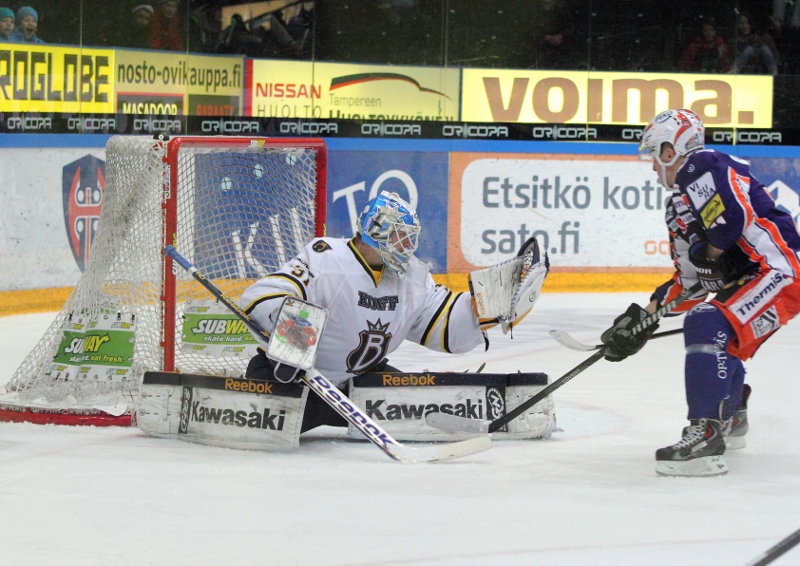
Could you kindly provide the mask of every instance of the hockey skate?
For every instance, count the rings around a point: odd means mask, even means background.
[[[740,406],[732,418],[726,421],[723,430],[723,436],[725,437],[726,449],[733,450],[744,448],[746,445],[746,440],[745,436],[749,430],[749,426],[747,414],[747,405],[749,397],[751,393],[751,387],[745,383],[742,395],[742,401]]]
[[[723,455],[726,448],[722,431],[724,426],[720,420],[703,418],[690,421],[690,425],[684,429],[684,436],[678,443],[656,450],[656,471],[659,475],[670,476],[712,476],[725,474],[729,471]]]

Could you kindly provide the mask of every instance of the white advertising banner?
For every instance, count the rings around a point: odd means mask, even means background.
[[[618,269],[628,271],[644,268],[671,268],[667,230],[664,224],[664,203],[668,193],[658,182],[651,163],[627,156],[593,156],[534,154],[488,154],[452,153],[451,157],[448,273],[461,273],[509,259],[527,238],[535,235],[549,254],[553,267]]]
[[[74,286],[81,275],[80,266],[88,255],[96,218],[99,212],[104,186],[104,150],[96,148],[11,148],[0,151],[0,169],[3,175],[3,186],[0,192],[0,290],[12,290]]]

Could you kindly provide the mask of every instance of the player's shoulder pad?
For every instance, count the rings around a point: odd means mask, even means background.
[[[333,248],[329,242],[329,241],[323,238],[319,238],[314,240],[310,243],[310,247],[314,252],[319,253],[323,253],[327,251],[331,251]]]
[[[724,164],[728,161],[729,155],[712,149],[704,149],[692,152],[687,157],[687,164],[681,170],[686,170],[692,166],[694,170],[703,172]]]
[[[347,248],[348,239],[324,237],[311,240],[305,247],[302,254],[308,263],[308,267],[312,270],[314,277],[320,277],[324,275],[338,274],[343,272],[352,267],[350,263],[352,255]]]

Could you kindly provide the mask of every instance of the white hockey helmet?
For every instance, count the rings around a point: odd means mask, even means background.
[[[704,147],[705,131],[703,122],[695,112],[685,109],[663,111],[650,121],[644,130],[639,151],[642,154],[652,157],[659,165],[659,179],[664,188],[673,189],[667,184],[666,173],[666,168],[674,164],[679,158]],[[664,143],[669,143],[675,151],[675,156],[668,162],[663,162],[660,157]]]
[[[386,267],[401,277],[405,275],[407,262],[414,254],[418,245],[418,237],[421,230],[419,219],[416,212],[411,205],[394,192],[382,191],[379,195],[368,202],[359,216],[358,225],[358,232],[365,243],[378,251],[382,260]]]

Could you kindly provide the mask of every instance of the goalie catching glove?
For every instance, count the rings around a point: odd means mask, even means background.
[[[633,302],[624,313],[616,318],[613,326],[606,330],[601,336],[601,340],[605,346],[605,359],[614,362],[621,361],[639,351],[658,327],[657,322],[633,335],[632,330],[649,316],[648,312]]]
[[[546,252],[542,261],[537,240],[532,237],[525,242],[515,258],[478,271],[472,272],[469,277],[469,285],[473,301],[473,307],[480,329],[485,331],[499,324],[505,334],[522,320],[532,309],[540,295],[542,286],[549,270],[549,263]]]

